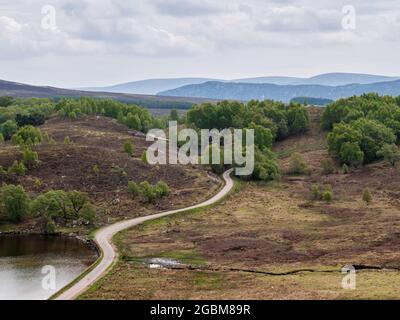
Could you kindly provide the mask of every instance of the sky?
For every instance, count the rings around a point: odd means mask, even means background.
[[[181,77],[206,77],[222,79],[231,79],[260,76],[309,76],[329,72],[353,72],[400,76],[400,0],[313,0],[85,0],[0,0],[0,79],[40,85],[49,85],[69,88],[109,85],[143,79]]]

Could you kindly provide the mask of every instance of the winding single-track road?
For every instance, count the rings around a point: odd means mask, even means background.
[[[147,221],[156,219],[174,214],[212,205],[223,198],[232,190],[234,183],[230,176],[233,169],[227,171],[222,175],[226,185],[213,197],[206,201],[190,207],[164,212],[148,216],[136,218],[119,222],[115,224],[105,227],[97,231],[95,235],[95,240],[98,246],[102,251],[102,257],[100,263],[92,270],[72,286],[61,293],[55,298],[58,300],[72,300],[76,298],[89,288],[94,283],[105,275],[111,266],[117,261],[118,255],[112,241],[113,236],[121,231],[143,223]]]

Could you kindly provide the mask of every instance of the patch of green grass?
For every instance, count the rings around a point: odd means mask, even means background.
[[[204,265],[206,264],[206,260],[202,257],[201,257],[199,253],[193,250],[175,250],[177,251],[173,251],[163,252],[159,254],[155,255],[155,257],[159,257],[171,259],[176,260],[185,264],[196,265]]]
[[[221,289],[224,285],[224,281],[225,277],[222,273],[212,272],[207,272],[199,271],[197,272],[193,272],[193,285],[198,291],[199,289],[214,290]]]

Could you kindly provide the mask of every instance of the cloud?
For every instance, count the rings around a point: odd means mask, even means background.
[[[152,3],[156,9],[158,13],[178,17],[188,17],[210,15],[212,15],[223,12],[225,6],[220,1],[198,0],[171,0],[167,1],[163,0],[153,0]]]

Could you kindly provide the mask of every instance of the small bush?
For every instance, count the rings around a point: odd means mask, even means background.
[[[69,136],[66,136],[64,139],[64,144],[66,145],[70,145],[71,144],[71,140]]]
[[[126,142],[125,142],[123,147],[125,152],[130,156],[132,156],[134,152],[134,145],[128,141]]]
[[[12,142],[16,145],[25,146],[30,146],[40,144],[42,141],[42,135],[40,129],[30,125],[22,127],[18,130],[16,134],[14,134],[12,138]]]
[[[43,183],[42,182],[39,178],[35,178],[34,185],[36,189],[40,189],[41,188]]]
[[[129,181],[128,184],[128,189],[129,193],[130,193],[134,196],[139,196],[140,194],[140,188],[138,184],[132,181]]]
[[[37,166],[39,163],[38,157],[38,153],[33,151],[32,150],[28,148],[24,148],[23,155],[23,159],[22,161],[23,163],[27,168],[31,168]]]
[[[15,160],[12,165],[12,166],[8,168],[8,174],[10,175],[25,176],[27,170],[23,162],[19,162],[16,160]]]
[[[329,202],[332,201],[333,197],[333,195],[332,191],[324,191],[324,193],[322,195],[322,200]]]
[[[98,165],[94,165],[92,168],[92,172],[97,176],[99,176],[100,172],[99,166]]]
[[[321,161],[321,165],[322,171],[323,174],[328,175],[334,173],[335,166],[333,160],[331,159],[325,159]]]
[[[288,174],[297,174],[301,175],[305,174],[309,174],[310,171],[305,161],[302,156],[298,153],[295,153],[291,156],[290,161]]]
[[[313,185],[311,190],[312,194],[314,200],[320,200],[322,196],[321,193],[320,187],[317,183],[316,185]]]
[[[385,144],[377,153],[378,158],[379,157],[383,157],[386,162],[393,166],[395,166],[398,161],[399,163],[400,159],[400,149],[397,145],[393,144]]]
[[[7,177],[7,172],[1,165],[0,167],[0,179],[3,179]]]
[[[144,151],[141,157],[141,159],[144,163],[148,164],[147,156],[147,152],[145,151]]]
[[[144,202],[153,203],[158,199],[162,198],[170,194],[170,189],[168,185],[164,182],[160,181],[155,185],[150,184],[148,181],[144,181],[138,185],[136,182],[130,181],[128,184],[128,191],[134,196],[140,196],[146,201]]]
[[[364,189],[362,197],[363,201],[368,205],[372,202],[372,196],[368,188]]]
[[[350,173],[350,169],[348,165],[347,164],[343,164],[342,169],[343,174],[348,174]]]
[[[170,191],[170,189],[168,185],[164,182],[163,181],[159,181],[156,185],[157,191],[159,197],[163,197],[169,195]]]
[[[0,133],[0,143],[3,143],[5,141],[4,137],[2,133]]]

